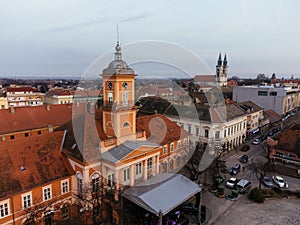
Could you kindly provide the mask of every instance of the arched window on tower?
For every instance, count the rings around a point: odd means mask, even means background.
[[[130,125],[130,123],[126,121],[126,122],[123,123],[123,127],[129,127]]]

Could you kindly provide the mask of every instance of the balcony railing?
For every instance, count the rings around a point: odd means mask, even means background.
[[[117,109],[126,108],[130,108],[134,106],[135,102],[133,101],[122,101],[116,102],[106,101],[103,103],[103,107],[108,108]]]

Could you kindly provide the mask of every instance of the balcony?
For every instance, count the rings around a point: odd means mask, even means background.
[[[103,108],[106,109],[118,110],[123,109],[129,109],[133,107],[138,107],[133,105],[136,103],[133,101],[123,101],[115,102],[105,101],[103,104]]]

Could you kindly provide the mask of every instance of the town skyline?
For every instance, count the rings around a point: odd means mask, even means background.
[[[80,77],[91,63],[100,56],[109,51],[113,52],[113,48],[117,40],[116,29],[119,25],[121,45],[147,40],[160,40],[180,45],[192,51],[200,57],[214,74],[218,53],[227,54],[229,65],[229,77],[236,76],[254,78],[260,73],[270,77],[274,72],[278,78],[299,77],[300,72],[297,63],[299,56],[299,32],[298,13],[300,5],[294,1],[281,0],[260,2],[244,0],[238,3],[233,1],[218,1],[202,3],[193,1],[190,5],[179,1],[152,2],[152,4],[131,0],[133,1],[101,2],[94,2],[88,5],[82,2],[64,2],[38,3],[34,1],[30,1],[25,4],[16,4],[7,1],[1,2],[2,13],[0,23],[4,31],[0,38],[0,45],[2,50],[0,54],[0,77],[20,78],[27,76],[46,78],[50,77],[63,78]]]

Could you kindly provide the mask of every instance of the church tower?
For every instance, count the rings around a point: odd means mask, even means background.
[[[136,108],[134,105],[134,80],[136,75],[133,69],[128,67],[125,61],[122,60],[121,46],[118,41],[115,50],[115,56],[114,60],[110,63],[108,67],[104,69],[102,74],[103,84],[103,125],[104,131],[108,136],[117,138],[126,137],[135,135],[136,131]]]
[[[221,86],[227,86],[228,72],[229,67],[228,66],[227,58],[226,54],[225,54],[223,62],[223,78],[221,84],[222,82]]]
[[[224,59],[222,62],[222,57],[220,52],[216,67],[216,81],[219,85],[220,86],[227,86],[228,72],[228,65],[227,56],[225,53]]]
[[[219,56],[216,67],[216,82],[219,83],[220,83],[220,80],[223,76],[223,65],[222,60],[221,53],[219,53]]]

